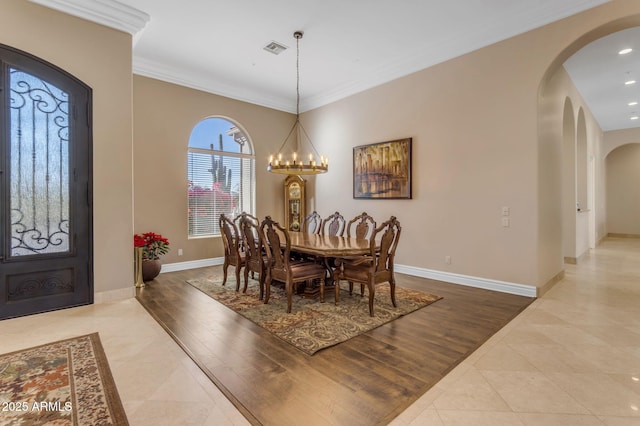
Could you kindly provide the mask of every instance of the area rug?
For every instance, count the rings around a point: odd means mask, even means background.
[[[112,377],[112,375],[97,332],[14,352],[0,356],[0,425],[106,425],[129,425]]]
[[[375,317],[369,316],[368,295],[361,297],[359,285],[355,285],[356,290],[351,296],[346,289],[341,289],[339,305],[334,304],[333,289],[327,292],[325,303],[297,295],[293,296],[292,310],[291,314],[286,314],[286,295],[282,287],[272,286],[269,303],[265,305],[258,297],[259,285],[256,280],[250,279],[247,293],[236,292],[235,278],[231,276],[223,287],[221,277],[211,277],[207,279],[194,279],[187,282],[222,304],[238,313],[309,355],[357,336],[437,301],[440,297],[426,293],[396,286],[396,296],[397,308],[392,307],[388,283],[376,286],[374,306]]]

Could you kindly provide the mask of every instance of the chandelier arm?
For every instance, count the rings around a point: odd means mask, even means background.
[[[313,151],[317,157],[321,157],[315,146],[310,138],[307,133],[306,130],[303,125],[299,121],[299,126],[306,137]]]
[[[295,129],[297,124],[299,124],[299,122],[297,118],[296,117],[296,122],[294,122],[294,124],[291,128],[287,136],[282,144],[279,148],[277,152],[277,153],[281,153],[283,148],[284,148],[287,143],[287,142],[293,133]]]

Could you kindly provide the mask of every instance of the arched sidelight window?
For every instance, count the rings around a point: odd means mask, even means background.
[[[218,220],[221,213],[233,217],[242,212],[255,213],[255,158],[251,142],[245,131],[236,123],[222,117],[212,117],[200,121],[192,130],[189,141],[188,156],[188,237],[203,237],[220,235]]]

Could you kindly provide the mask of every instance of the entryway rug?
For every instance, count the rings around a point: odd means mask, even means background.
[[[105,425],[127,426],[128,422],[97,332],[14,352],[0,356],[0,425]]]
[[[258,297],[259,285],[256,280],[250,279],[247,293],[242,293],[243,279],[240,292],[236,292],[235,276],[228,277],[225,287],[221,285],[222,277],[215,276],[208,279],[194,279],[187,282],[219,302],[274,334],[307,354],[312,355],[320,350],[343,342],[437,301],[440,297],[423,292],[396,286],[396,294],[397,308],[392,307],[388,283],[376,286],[374,305],[374,317],[369,316],[368,295],[365,289],[365,297],[360,296],[360,287],[357,283],[351,296],[346,289],[341,289],[339,305],[334,304],[333,288],[326,295],[326,302],[321,304],[319,300],[304,298],[299,295],[294,295],[291,314],[286,314],[286,295],[282,287],[272,286],[269,303],[265,305]]]

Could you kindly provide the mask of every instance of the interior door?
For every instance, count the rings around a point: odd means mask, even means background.
[[[0,45],[0,90],[1,96],[0,121],[0,319],[8,318],[93,303],[92,207],[91,192],[92,165],[91,134],[91,89],[74,77],[55,66],[19,50]]]

